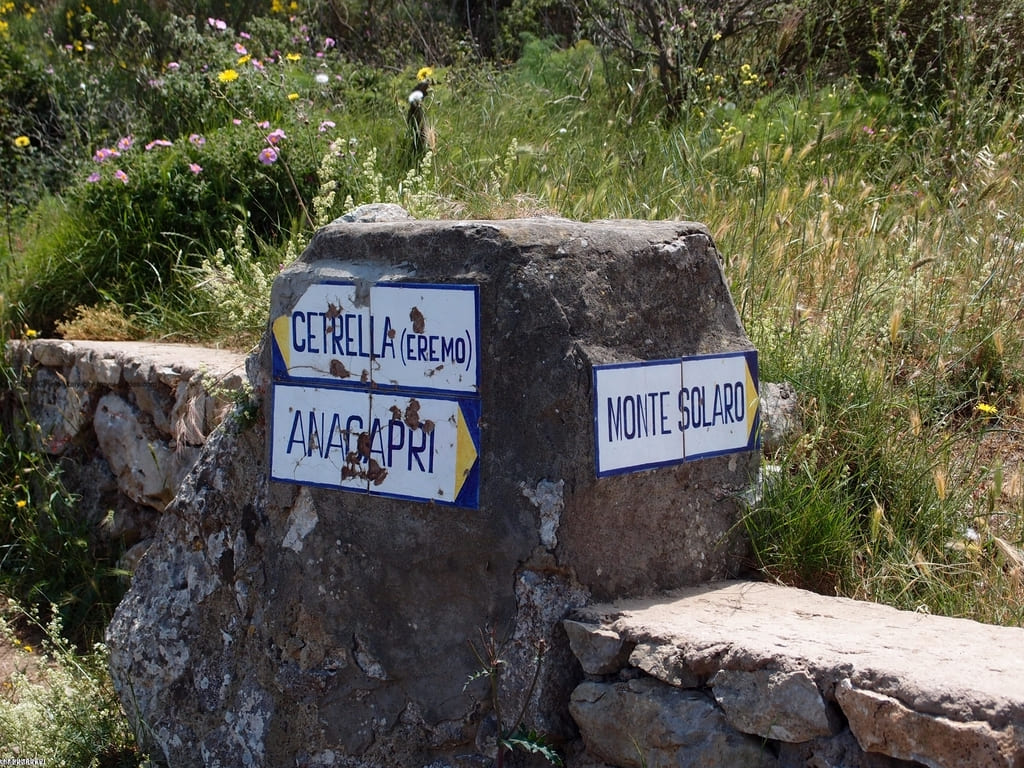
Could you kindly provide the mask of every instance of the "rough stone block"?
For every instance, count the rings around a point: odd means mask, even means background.
[[[654,642],[636,642],[629,659],[630,664],[657,679],[670,685],[685,688],[694,688],[703,686],[707,678],[693,671],[684,653],[670,643]]]
[[[571,650],[587,674],[596,675],[613,674],[621,669],[627,661],[632,646],[625,644],[619,634],[608,629],[571,620],[564,620],[563,625],[568,636]]]
[[[173,451],[161,439],[149,435],[136,410],[117,394],[106,394],[98,401],[93,423],[99,448],[117,478],[119,489],[132,500],[162,510],[177,491],[183,477],[198,457],[198,450],[183,447]]]
[[[757,739],[735,731],[709,697],[698,691],[684,691],[647,678],[620,683],[582,682],[572,693],[570,711],[578,725],[588,752],[600,759],[621,768],[676,768],[680,766],[701,766],[705,768],[748,768],[774,766],[776,761]]]
[[[720,670],[710,681],[714,697],[732,726],[742,732],[788,742],[801,742],[832,734],[825,702],[814,680],[803,671],[785,672],[761,669],[753,671]]]
[[[985,721],[962,722],[913,710],[894,698],[868,690],[858,690],[847,678],[836,687],[836,699],[849,723],[850,729],[864,751],[880,753],[904,760],[911,760],[933,768],[1013,768],[1020,764],[1020,745],[1017,738],[1017,725],[996,731]]]

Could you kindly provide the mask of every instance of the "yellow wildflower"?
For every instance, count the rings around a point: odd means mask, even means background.
[[[426,66],[419,69],[415,78],[419,81],[428,80],[433,74],[433,67]]]
[[[16,503],[16,507],[19,509],[25,508],[27,506],[27,502],[23,499],[19,499]]]
[[[24,135],[20,135],[14,139],[15,146],[21,148],[27,147],[31,144],[29,137]]]
[[[238,58],[236,63],[239,65],[243,65],[247,63],[251,60],[252,56],[250,54],[246,54]]]
[[[218,80],[223,83],[228,83],[237,80],[239,76],[237,71],[233,69],[228,69],[218,73]]]
[[[998,408],[988,403],[980,402],[976,405],[976,409],[983,414],[987,416],[995,416],[998,412]]]
[[[295,62],[299,61],[302,57],[301,54],[292,52],[294,53],[288,53],[285,57],[288,61]]]
[[[299,99],[299,94],[294,92],[288,94],[287,98],[291,101],[295,101],[295,100]]]

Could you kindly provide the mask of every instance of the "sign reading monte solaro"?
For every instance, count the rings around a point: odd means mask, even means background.
[[[755,449],[757,445],[759,418],[757,351],[747,351],[687,357],[679,359],[593,366],[596,471],[598,476],[618,474]]]
[[[434,285],[384,282],[367,287],[347,282],[322,282],[309,287],[288,314],[276,318],[272,324],[274,385],[271,432],[271,479],[474,508],[479,506],[479,421],[480,417],[479,294],[476,285]]]

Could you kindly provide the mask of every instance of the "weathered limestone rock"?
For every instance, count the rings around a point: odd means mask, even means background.
[[[628,662],[634,667],[670,685],[686,688],[702,687],[706,682],[706,678],[699,675],[691,669],[685,656],[674,645],[657,642],[639,642],[630,639],[634,647]]]
[[[917,711],[892,697],[869,690],[857,690],[848,679],[843,679],[835,690],[836,699],[849,721],[851,731],[863,749],[917,762],[933,768],[1009,768],[1020,764],[1022,752],[1020,739],[1024,726],[1024,722],[1016,722],[1004,729],[995,730],[985,721],[964,722]]]
[[[968,766],[1017,766],[1024,763],[1024,659],[1016,650],[1024,641],[1024,630],[896,610],[889,607],[754,582],[724,582],[674,591],[663,597],[625,600],[582,608],[573,618],[592,627],[616,634],[623,645],[636,644],[628,664],[616,674],[627,676],[642,671],[679,689],[710,690],[732,728],[777,742],[780,766],[839,765],[866,768],[910,764],[941,768]],[[853,737],[862,751],[854,754]],[[606,664],[605,674],[616,673]]]
[[[106,394],[97,403],[93,424],[100,449],[109,458],[108,462],[118,480],[119,488],[133,501],[159,509],[163,508],[177,490],[185,473],[192,467],[198,455],[198,449],[184,445],[172,450],[155,435],[148,435],[140,420],[138,411],[117,394]]]
[[[563,623],[573,653],[580,663],[587,675],[602,675],[613,674],[623,667],[629,657],[632,647],[624,642],[619,633],[608,629],[567,619]]]
[[[365,288],[390,282],[476,285],[479,292],[480,386],[478,510],[269,480],[267,445],[275,392],[269,339],[249,369],[262,407],[255,425],[229,424],[215,434],[162,519],[160,529],[108,631],[114,680],[152,747],[173,765],[343,765],[352,768],[484,764],[498,730],[485,685],[464,686],[491,641],[503,661],[499,693],[504,714],[525,711],[525,722],[561,743],[572,736],[568,697],[580,678],[561,620],[592,598],[643,594],[731,574],[747,550],[735,526],[741,511],[736,497],[756,478],[756,451],[598,479],[595,470],[592,372],[595,364],[749,349],[706,228],[691,223],[600,222],[586,225],[555,218],[499,222],[336,223],[318,232],[305,254],[275,281],[270,319],[285,318],[310,286],[334,279]]]
[[[805,672],[782,672],[760,669],[755,671],[721,670],[710,680],[714,697],[731,725],[739,731],[767,738],[789,742],[802,742],[832,734],[824,700],[814,681]],[[751,702],[757,702],[757,706],[751,706]]]
[[[589,753],[611,764],[623,768],[674,768],[678,766],[701,766],[705,768],[750,768],[775,765],[775,761],[758,740],[735,731],[710,699],[703,693],[677,689],[649,678],[617,683],[583,682],[573,691],[570,709]]]

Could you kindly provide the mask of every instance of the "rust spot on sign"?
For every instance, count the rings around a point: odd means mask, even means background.
[[[369,468],[366,473],[366,477],[376,485],[380,485],[386,477],[388,472],[386,468],[381,467],[377,461],[371,458],[369,462]]]
[[[404,418],[405,424],[412,430],[418,429],[421,423],[419,415],[420,403],[414,398],[409,400],[409,404],[405,411]]]
[[[417,307],[413,307],[410,312],[409,317],[412,324],[413,331],[418,334],[423,334],[425,327],[425,319],[422,313]]]
[[[369,459],[370,456],[371,448],[371,443],[370,434],[367,432],[361,432],[357,439],[357,452],[358,456]]]
[[[435,424],[432,420],[426,419],[421,424],[422,428],[425,433],[430,434],[434,430]]]
[[[330,374],[338,378],[348,378],[351,374],[340,360],[336,359],[333,359],[330,364],[329,369]]]
[[[326,313],[326,317],[330,320],[334,320],[341,315],[341,308],[333,303],[328,303],[328,309]]]
[[[401,421],[402,417],[402,411],[398,406],[392,405],[389,410],[391,412],[393,421]]]

